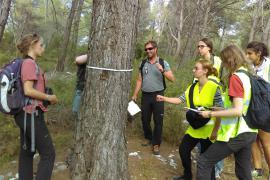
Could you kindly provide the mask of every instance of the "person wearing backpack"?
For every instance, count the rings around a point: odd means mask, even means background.
[[[243,116],[246,114],[250,104],[251,92],[251,85],[249,76],[243,73],[237,71],[242,70],[252,72],[252,68],[250,62],[242,51],[236,45],[229,45],[221,51],[220,57],[224,66],[229,74],[229,75],[225,80],[228,89],[226,93],[224,104],[225,110],[213,111],[201,111],[200,113],[204,118],[215,117],[221,117],[221,126],[215,142],[203,153],[199,156],[197,164],[197,180],[211,180],[211,170],[217,162],[234,153],[235,161],[235,172],[238,179],[243,180],[252,180],[251,171],[251,144],[255,141],[258,130],[250,128],[247,124]]]
[[[48,110],[43,104],[44,101],[49,101],[50,104],[56,104],[58,101],[56,95],[45,94],[45,87],[46,87],[44,74],[42,70],[38,65],[38,58],[42,55],[44,51],[43,40],[39,35],[34,33],[23,36],[20,40],[17,45],[18,50],[22,53],[24,59],[22,64],[21,71],[21,79],[23,84],[23,88],[25,96],[29,97],[30,101],[19,113],[14,116],[16,123],[20,129],[20,140],[19,175],[19,180],[33,180],[33,159],[36,149],[40,156],[40,159],[37,170],[35,178],[37,180],[50,180],[51,178],[55,157],[55,152],[51,136],[45,123],[44,118],[44,113]],[[35,141],[35,146],[34,153],[31,146],[31,141]],[[32,119],[30,118],[34,118],[34,132],[31,127]],[[35,133],[34,139],[30,138],[32,133]],[[24,121],[25,117],[26,115],[26,121]]]
[[[75,62],[78,68],[77,73],[77,77],[75,93],[73,101],[72,110],[73,113],[76,114],[78,113],[80,107],[81,101],[81,97],[83,90],[85,86],[85,76],[87,60],[87,54],[83,54],[85,55],[81,55],[77,57],[76,56]]]
[[[268,82],[270,82],[270,59],[266,57],[269,55],[267,47],[264,43],[260,42],[254,41],[248,44],[246,48],[246,53],[247,57],[251,60],[254,66],[255,73],[260,77],[267,81]],[[252,153],[254,169],[252,172],[252,176],[255,177],[262,177],[263,173],[262,170],[262,157],[261,144],[263,150],[265,159],[268,165],[268,169],[270,169],[270,133],[265,131],[261,129],[258,130],[258,135],[256,140],[257,141],[252,144]]]
[[[142,115],[142,122],[145,140],[142,144],[144,146],[152,145],[154,155],[159,155],[161,140],[163,123],[164,107],[164,102],[156,102],[156,95],[163,95],[166,87],[165,78],[173,82],[174,80],[174,76],[167,61],[166,61],[159,57],[157,53],[158,49],[156,41],[151,40],[145,43],[145,51],[147,54],[147,59],[143,60],[139,68],[140,72],[138,76],[135,89],[132,98],[132,100],[136,101],[140,88],[142,91],[141,103]],[[152,132],[151,123],[151,117],[153,113],[154,126],[154,130]]]
[[[217,76],[217,71],[209,60],[201,59],[196,62],[193,71],[194,77],[198,79],[198,81],[189,86],[185,92],[178,98],[174,98],[166,97],[159,95],[156,96],[157,101],[163,101],[175,104],[178,104],[186,102],[187,106],[192,108],[197,108],[201,107],[208,108],[218,107],[223,108],[223,103],[220,91],[218,84],[208,79],[209,76],[212,75]],[[212,143],[215,139],[219,128],[220,121],[214,118],[208,119],[206,123],[195,127],[191,121],[190,123],[189,115],[190,109],[186,115],[189,125],[179,147],[179,152],[182,163],[184,170],[184,175],[174,177],[173,180],[192,180],[191,152],[198,142],[201,146],[200,153],[203,153]],[[215,179],[215,168],[212,168],[212,174],[211,179]],[[191,118],[195,119],[197,114],[196,111]],[[196,119],[198,121],[202,121],[202,119]]]

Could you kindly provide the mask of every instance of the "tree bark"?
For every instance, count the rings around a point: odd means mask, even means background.
[[[195,43],[198,41],[200,33],[199,28],[200,22],[202,22],[202,18],[201,16],[202,12],[201,5],[202,1],[198,0],[197,0],[196,5],[194,16],[193,16],[190,31],[188,32],[187,39],[184,49],[182,59],[178,64],[177,69],[180,67],[181,63],[184,63],[190,59],[194,57],[193,56],[195,49]]]
[[[0,44],[1,42],[3,37],[4,31],[8,18],[11,4],[11,0],[1,0],[0,5],[1,5],[0,8]]]
[[[64,71],[64,67],[65,67],[67,51],[70,38],[71,29],[74,16],[76,8],[78,4],[78,0],[72,0],[72,4],[71,8],[67,21],[64,34],[62,46],[59,58],[57,64],[56,70],[62,72]]]
[[[212,7],[213,1],[214,0],[207,0],[206,2],[205,0],[204,8],[205,6],[205,11],[203,17],[204,17],[203,19],[203,23],[201,31],[201,35],[202,37],[206,37],[208,33],[208,26],[209,14]]]
[[[73,33],[71,47],[71,54],[70,58],[71,60],[70,62],[74,61],[75,57],[76,57],[77,51],[78,36],[80,20],[83,6],[84,2],[84,0],[79,0],[78,6],[75,14],[75,17],[73,25]]]
[[[131,77],[131,72],[117,72],[86,68],[86,86],[83,95],[82,108],[79,113],[75,136],[75,152],[74,161],[72,169],[72,180],[95,180],[99,179],[122,180],[129,179],[125,133],[125,128]],[[124,1],[120,0],[94,0],[89,44],[88,63],[90,66],[116,69],[131,69],[131,61],[134,56],[134,49],[138,16],[138,8],[139,0],[128,0]]]
[[[172,31],[170,27],[169,27],[171,35],[176,42],[177,45],[176,50],[174,55],[174,59],[175,59],[179,58],[182,46],[182,42],[181,44],[182,38],[183,22],[183,17],[184,5],[184,1],[186,0],[180,0],[178,1],[177,2],[177,17],[179,20],[178,19],[177,35],[175,36]]]
[[[263,29],[262,38],[262,42],[263,42],[267,45],[268,45],[269,48],[270,44],[268,44],[268,40],[270,39],[270,18],[269,16],[266,24],[264,28]]]
[[[256,32],[256,28],[258,23],[259,15],[259,11],[261,3],[260,0],[253,6],[255,6],[254,9],[252,16],[252,24],[250,29],[249,38],[248,42],[250,42],[254,40],[255,32]]]

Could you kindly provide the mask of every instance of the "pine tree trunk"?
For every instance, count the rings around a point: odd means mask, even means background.
[[[194,53],[196,45],[195,45],[199,39],[200,37],[199,38],[200,33],[199,28],[200,22],[202,22],[202,17],[200,16],[202,11],[201,5],[202,7],[202,1],[198,0],[197,0],[196,5],[195,13],[194,14],[194,18],[192,19],[191,28],[189,32],[188,33],[187,37],[187,41],[184,47],[182,59],[181,63],[184,63],[192,58],[193,58]],[[177,70],[180,66],[180,62],[177,67]]]
[[[260,0],[258,1],[257,2],[254,8],[254,10],[252,16],[252,24],[250,29],[249,38],[248,42],[250,42],[254,40],[254,38],[257,26],[258,26],[258,22],[260,13],[259,11],[261,3],[261,1]]]
[[[125,129],[131,77],[131,72],[121,72],[105,71],[87,68],[86,75],[86,86],[83,95],[82,107],[79,116],[75,134],[75,156],[72,168],[72,180],[124,180],[129,179],[125,133]],[[88,63],[90,66],[116,69],[131,69],[131,61],[134,56],[134,51],[138,14],[138,4],[139,0],[93,0],[93,8],[89,47],[90,49]]]
[[[71,58],[70,62],[74,61],[75,58],[77,54],[77,48],[78,38],[79,28],[81,16],[83,6],[84,2],[84,0],[79,0],[78,6],[75,14],[75,17],[73,25],[73,33],[71,46],[70,50],[71,50],[70,60]]]
[[[182,38],[183,22],[184,0],[180,0],[182,1],[178,1],[178,5],[177,8],[178,6],[179,18],[178,16],[179,20],[179,24],[177,30],[177,41],[176,39],[177,44],[176,53],[175,51],[174,58],[175,60],[179,59],[179,61],[181,61],[179,57],[181,52],[182,46]]]
[[[75,12],[76,9],[78,4],[78,0],[72,0],[72,4],[71,8],[67,21],[64,34],[62,46],[60,54],[57,65],[56,70],[62,72],[64,71],[64,67],[65,67],[67,51],[70,38],[71,29],[74,16]]]
[[[11,0],[1,0],[0,3],[1,7],[0,5],[0,44],[1,42],[3,37],[5,26],[7,22],[9,14],[11,4]]]
[[[270,18],[269,16],[266,24],[264,28],[263,29],[262,38],[262,42],[263,42],[267,45],[268,45],[268,49],[270,46],[270,44],[268,44],[268,41],[270,38]]]

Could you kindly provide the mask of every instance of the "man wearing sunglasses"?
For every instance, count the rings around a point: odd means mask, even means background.
[[[142,122],[145,140],[141,145],[144,146],[152,145],[153,155],[159,155],[163,123],[164,106],[164,102],[156,102],[156,95],[163,95],[166,87],[165,78],[172,82],[175,80],[174,76],[167,61],[163,60],[164,59],[158,57],[157,52],[158,48],[156,42],[151,40],[145,43],[145,51],[147,55],[147,59],[143,60],[139,68],[140,72],[137,80],[136,85],[133,96],[132,95],[132,100],[136,101],[140,88],[142,91],[141,107],[142,111]],[[154,127],[153,132],[150,124],[151,122],[151,117],[153,113]]]

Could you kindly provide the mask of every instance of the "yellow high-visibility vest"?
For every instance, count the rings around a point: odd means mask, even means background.
[[[194,88],[193,97],[194,106],[197,107],[201,106],[206,107],[212,107],[214,104],[214,97],[219,86],[219,85],[212,81],[208,80],[199,93],[199,83],[196,84]],[[211,118],[209,122],[207,124],[200,128],[196,129],[193,129],[190,125],[186,131],[186,134],[188,134],[194,138],[198,138],[207,139],[211,135],[214,125],[215,118]],[[189,93],[190,85],[185,92],[187,106],[190,107],[189,97]]]
[[[242,115],[241,117],[222,117],[221,120],[221,126],[218,132],[217,140],[220,141],[228,142],[230,138],[233,138],[244,132],[257,132],[257,129],[253,129],[249,128],[244,119]],[[238,76],[243,84],[244,91],[243,106],[243,114],[245,115],[248,109],[250,101],[251,95],[251,86],[249,77],[246,74],[242,73],[237,73],[233,73]],[[231,108],[232,106],[229,95],[228,96],[228,91],[227,89],[225,93],[224,104],[225,108]],[[238,69],[241,69],[246,70],[246,69],[242,67]]]

